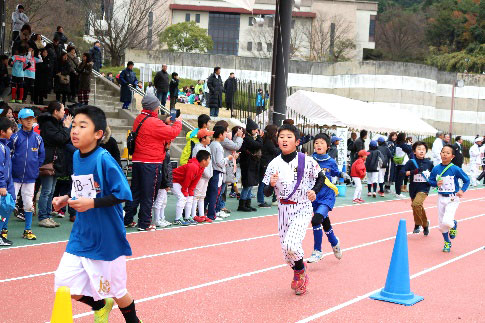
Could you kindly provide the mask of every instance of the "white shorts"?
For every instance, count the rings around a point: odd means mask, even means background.
[[[385,178],[386,168],[380,168],[378,172],[378,183],[381,184],[385,182]]]
[[[201,177],[195,188],[194,193],[194,197],[197,199],[204,199],[206,196],[207,189],[209,181],[208,179]]]
[[[439,194],[438,201],[438,227],[441,233],[447,233],[450,229],[454,227],[454,222],[455,214],[459,206],[460,200],[458,196],[454,196],[446,197]]]
[[[91,296],[95,301],[107,298],[121,298],[127,294],[126,283],[127,279],[126,268],[126,256],[121,256],[112,261],[94,260],[70,254],[65,252],[55,273],[55,290],[63,286],[69,287],[71,295],[76,295]]]
[[[367,184],[371,184],[378,183],[378,178],[379,172],[367,172]]]

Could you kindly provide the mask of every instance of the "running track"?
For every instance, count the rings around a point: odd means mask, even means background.
[[[429,236],[408,234],[411,289],[425,300],[411,307],[370,300],[367,296],[384,285],[399,219],[407,218],[407,230],[412,231],[413,219],[409,200],[387,201],[336,208],[331,214],[334,229],[341,241],[344,257],[339,261],[334,257],[328,242],[324,241],[325,258],[318,263],[309,265],[310,284],[308,293],[302,297],[295,296],[289,287],[293,272],[283,262],[277,234],[277,216],[267,216],[127,235],[133,250],[133,256],[128,259],[128,289],[137,301],[137,310],[144,323],[155,322],[303,322],[315,321],[342,322],[408,322],[448,320],[466,322],[485,322],[485,275],[485,256],[483,232],[485,225],[485,188],[467,192],[458,210],[456,218],[459,222],[458,232],[450,254],[442,253],[442,236],[435,226],[437,221],[436,196],[429,197],[425,204],[432,228]],[[4,249],[0,249],[0,295],[5,306],[0,316],[1,323],[48,322],[54,300],[53,275],[64,250],[66,242]],[[94,318],[86,305],[73,303],[74,322],[92,322]],[[311,254],[313,243],[312,233],[309,228],[304,244],[307,257]],[[109,322],[124,322],[119,310],[113,309]]]

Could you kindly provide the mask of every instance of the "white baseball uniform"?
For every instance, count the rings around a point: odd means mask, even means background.
[[[295,204],[282,204],[281,200],[287,199],[290,194],[292,193],[296,183],[297,175],[298,157],[296,157],[287,164],[280,155],[271,161],[267,168],[263,181],[265,185],[269,185],[272,174],[278,173],[279,178],[275,186],[275,192],[280,202],[278,207],[279,213],[278,222],[280,242],[285,260],[292,268],[296,262],[304,257],[304,251],[302,247],[302,243],[313,214],[312,204],[307,196],[307,192],[313,188],[319,173],[321,170],[317,162],[311,157],[305,156],[305,163],[304,174],[299,187],[293,195],[290,200],[298,203]]]

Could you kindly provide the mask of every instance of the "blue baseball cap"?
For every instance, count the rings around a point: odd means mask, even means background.
[[[383,137],[379,137],[377,141],[380,143],[384,142],[387,140]]]
[[[377,141],[373,140],[372,140],[369,145],[371,147],[377,147],[378,146]]]
[[[24,108],[19,112],[18,117],[20,119],[25,119],[29,117],[35,117],[34,111],[33,110],[28,108]]]
[[[332,144],[336,141],[340,141],[343,139],[336,136],[332,136],[331,138],[331,142]]]

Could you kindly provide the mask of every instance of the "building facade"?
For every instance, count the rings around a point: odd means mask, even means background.
[[[351,40],[356,47],[348,50],[346,57],[353,60],[362,60],[364,48],[374,48],[375,17],[377,13],[377,2],[352,0],[303,0],[300,9],[294,9],[292,20],[291,51],[290,55],[291,59],[304,60],[320,58],[316,60],[330,60],[330,45],[331,23],[335,28],[335,47],[339,46],[338,40],[343,38]],[[170,5],[171,19],[171,24],[187,21],[194,21],[201,27],[207,29],[214,42],[214,47],[211,54],[220,54],[267,58],[272,55],[275,0],[257,0],[253,12],[249,11],[222,0],[172,0]],[[257,24],[254,18],[264,17],[264,24]]]

